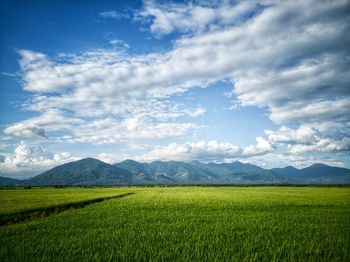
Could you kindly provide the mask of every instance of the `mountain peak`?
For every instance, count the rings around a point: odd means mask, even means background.
[[[308,167],[311,168],[316,168],[327,167],[331,167],[325,164],[320,163],[316,163]]]
[[[26,184],[35,185],[90,185],[88,184],[97,185],[115,185],[126,184],[128,179],[131,174],[125,170],[118,168],[97,159],[92,158],[88,157],[80,160],[68,163],[58,166],[46,171],[43,173],[28,180]]]
[[[134,160],[130,159],[125,159],[127,160],[124,160],[118,163],[123,163],[136,164],[140,164],[140,163]]]
[[[103,162],[104,164],[104,162],[98,159],[92,158],[93,157],[89,157],[81,159],[77,161],[74,162]]]
[[[293,166],[287,166],[285,167],[283,168],[285,169],[292,170],[296,170],[298,169]]]
[[[86,157],[88,158],[84,158],[73,162],[67,163],[68,165],[71,164],[77,164],[91,166],[91,165],[98,166],[109,166],[109,164],[98,159],[97,159],[90,157]]]

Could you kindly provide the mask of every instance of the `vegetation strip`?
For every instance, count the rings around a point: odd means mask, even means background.
[[[114,196],[98,198],[86,200],[78,202],[64,204],[52,206],[33,209],[7,214],[0,214],[0,226],[3,226],[32,220],[44,217],[70,209],[76,209],[85,207],[87,205],[100,202],[107,200],[119,198],[134,194],[135,193],[127,193]]]

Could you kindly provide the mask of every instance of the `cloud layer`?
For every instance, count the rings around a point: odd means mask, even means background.
[[[23,137],[38,137],[73,143],[84,142],[99,144],[133,142],[149,140],[186,138],[201,127],[194,123],[191,119],[205,114],[205,107],[190,107],[175,101],[171,98],[195,88],[204,88],[222,79],[229,79],[233,82],[232,95],[239,106],[250,106],[266,108],[270,119],[277,125],[283,125],[280,129],[266,131],[266,139],[258,137],[256,145],[239,148],[231,144],[211,142],[172,143],[163,148],[156,147],[143,157],[147,159],[196,159],[214,160],[238,157],[246,157],[270,153],[277,147],[285,149],[287,153],[294,154],[316,152],[348,152],[350,135],[350,15],[350,3],[345,0],[320,2],[315,0],[300,1],[246,1],[235,3],[226,0],[204,5],[201,1],[180,4],[170,3],[145,2],[143,8],[135,13],[134,20],[141,23],[156,37],[174,33],[185,33],[175,41],[171,49],[167,52],[133,55],[124,51],[98,50],[76,54],[62,54],[51,58],[44,54],[28,50],[20,50],[23,88],[34,95],[23,105],[24,110],[35,111],[38,116],[11,125],[5,129],[5,134]],[[120,19],[120,14],[111,11],[100,13],[100,17]],[[58,131],[63,132],[65,136],[53,137],[52,133]]]
[[[30,145],[25,142],[21,142],[15,149],[13,153],[9,154],[6,156],[2,156],[0,163],[0,167],[1,173],[9,174],[24,175],[28,173],[32,176],[36,174],[45,170],[64,163],[72,161],[77,160],[77,158],[71,156],[68,152],[56,153],[52,153],[39,146]]]
[[[233,4],[228,1],[216,2],[218,1],[204,2],[198,4],[190,2],[189,4],[170,3],[164,4],[154,1],[145,1],[143,9],[136,13],[134,19],[148,25],[151,32],[159,36],[169,34],[175,31],[183,33],[198,33],[217,29],[226,26],[230,26],[244,22],[259,6],[257,1],[244,1]]]
[[[212,141],[201,141],[194,143],[189,142],[184,144],[173,143],[163,147],[157,148],[144,155],[136,157],[135,159],[141,161],[146,161],[148,162],[158,160],[176,160],[185,161],[200,160],[204,162],[216,161],[220,162],[229,161],[239,158],[245,158],[253,156],[262,155],[273,151],[273,147],[269,142],[259,136],[257,139],[257,144],[241,148],[230,143],[221,143],[214,140]]]

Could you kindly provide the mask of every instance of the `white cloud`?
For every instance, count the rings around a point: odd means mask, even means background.
[[[132,115],[127,114],[122,117],[117,118],[112,116],[105,115],[101,117],[85,118],[87,117],[74,118],[66,116],[59,110],[50,110],[30,119],[19,122],[9,127],[5,128],[4,134],[23,137],[41,137],[54,142],[62,142],[75,143],[80,142],[98,144],[121,143],[143,140],[153,140],[171,137],[175,138],[184,136],[190,131],[195,132],[199,127],[198,125],[186,122],[171,122],[172,118],[180,116],[184,114],[194,117],[199,116],[203,111],[198,109],[195,112],[189,111],[182,112],[181,109],[168,112],[160,107],[152,113],[151,108],[144,108],[146,112],[141,111]],[[55,131],[64,132],[62,136],[57,136],[55,133],[50,137],[46,134]],[[93,105],[90,110],[94,109]]]
[[[29,145],[24,142],[22,142],[15,148],[14,152],[5,156],[2,162],[0,162],[0,172],[7,174],[16,174],[21,175],[21,173],[31,173],[31,175],[45,170],[63,163],[69,162],[77,159],[76,157],[72,157],[68,152],[56,153],[52,153],[47,151],[41,147]]]
[[[197,117],[203,115],[206,111],[204,108],[200,107],[196,108],[193,112],[189,112],[188,115],[192,117]]]
[[[85,53],[82,57],[62,55],[57,59],[64,62],[51,62],[45,55],[34,53],[30,51],[21,51],[22,59],[21,65],[24,71],[25,90],[40,93],[28,101],[23,107],[27,110],[42,112],[39,116],[13,125],[6,129],[6,134],[20,135],[28,132],[33,125],[53,131],[62,130],[67,130],[76,135],[75,141],[99,143],[114,143],[133,138],[138,139],[160,138],[184,135],[185,131],[197,128],[195,124],[173,121],[180,117],[185,116],[197,117],[204,113],[205,109],[201,108],[192,109],[180,104],[168,101],[166,97],[161,97],[168,92],[159,87],[143,90],[143,86],[148,84],[142,81],[142,77],[132,77],[127,84],[130,72],[123,66],[137,68],[138,58],[135,58],[135,65],[130,65],[126,62],[120,61],[123,57],[118,52],[106,53],[102,51],[95,53]],[[122,131],[124,119],[140,119],[145,126],[141,127],[138,133],[127,133]],[[47,110],[57,112],[62,119],[56,119],[50,125],[43,120],[47,118]],[[99,129],[88,130],[88,128],[98,126],[106,121],[110,126],[101,133]],[[91,117],[90,124],[86,123],[86,117]],[[177,86],[171,93],[180,91]],[[20,128],[23,132],[13,132]],[[132,84],[135,80],[140,82]],[[71,114],[75,117],[67,117]],[[55,91],[53,96],[51,91]],[[100,118],[105,118],[104,122]]]
[[[22,50],[18,52],[22,58],[20,64],[23,74],[23,79],[25,83],[24,90],[38,92],[62,92],[68,89],[69,86],[73,84],[73,79],[70,79],[70,75],[63,72],[61,68],[57,68],[53,67],[53,63],[48,59],[46,55],[39,53],[34,52],[27,50]]]
[[[256,145],[252,145],[248,146],[243,149],[242,156],[250,157],[251,156],[262,155],[273,151],[274,149],[271,143],[263,138],[261,137],[257,137],[256,139],[257,143]]]
[[[23,137],[32,137],[36,136],[40,137],[47,138],[46,134],[45,133],[45,129],[34,125],[35,124],[30,123],[26,124],[25,122],[19,122],[21,123],[17,123],[5,129],[4,132],[5,134]]]
[[[334,123],[340,123],[344,125],[344,126],[349,124],[350,101],[348,97],[343,98],[322,100],[317,100],[306,102],[308,101],[299,101],[291,102],[283,106],[271,107],[271,113],[270,117],[274,122],[279,123],[297,122],[298,123],[322,123],[330,121]]]
[[[49,109],[38,117],[34,117],[30,119],[19,122],[15,124],[4,129],[4,133],[8,135],[12,135],[22,137],[35,137],[35,136],[44,138],[48,138],[46,132],[47,131],[52,131],[69,129],[72,125],[76,125],[84,123],[85,121],[81,119],[68,117],[63,114],[60,110],[53,109]]]
[[[327,133],[320,132],[316,127],[311,127],[306,125],[302,125],[296,130],[283,126],[278,131],[264,130],[267,135],[270,143],[278,145],[286,145],[289,153],[296,154],[302,154],[311,152],[315,153],[336,152],[346,152],[350,151],[350,138],[345,135],[338,136],[340,135],[337,132]]]
[[[260,156],[249,158],[249,162],[265,168],[273,168],[280,167],[293,166],[297,168],[303,168],[307,167],[316,163],[321,163],[326,164],[331,166],[335,166],[349,168],[349,163],[343,160],[341,160],[336,157],[335,158],[327,156],[313,155],[289,154],[288,155],[275,152],[270,154],[265,155],[262,157]]]
[[[109,19],[107,18],[112,19],[128,19],[130,17],[129,14],[123,13],[121,13],[115,10],[111,10],[107,11],[101,12],[98,14],[100,18]]]
[[[272,143],[285,143],[289,144],[302,143],[309,143],[313,142],[317,140],[317,131],[312,128],[308,126],[304,126],[298,127],[300,128],[296,130],[283,126],[277,131],[265,130],[266,135],[268,136],[268,140]]]
[[[130,142],[144,139],[149,140],[159,139],[171,137],[180,137],[185,135],[188,131],[196,129],[196,125],[189,123],[154,123],[135,118],[126,118],[121,123],[111,118],[106,118],[99,120],[94,120],[87,123],[76,128],[75,127],[71,128],[74,135],[73,139],[68,138],[68,142],[87,142],[95,144],[104,144],[115,143]]]
[[[112,45],[115,46],[123,47],[124,48],[128,48],[126,49],[130,48],[129,43],[128,45],[125,41],[118,39],[112,39],[108,42]]]
[[[311,152],[335,152],[350,151],[350,139],[349,137],[345,137],[338,140],[331,138],[320,138],[316,143],[310,144],[303,144],[289,145],[289,152],[293,154],[299,154]]]
[[[248,14],[254,11],[257,6],[257,1],[245,1],[239,2],[233,5],[229,1],[213,2],[204,2],[184,4],[176,3],[160,4],[154,1],[144,1],[144,7],[133,17],[137,21],[141,21],[145,24],[148,24],[150,31],[156,35],[165,35],[175,31],[188,33],[193,32],[201,32],[217,28],[223,26],[231,25],[241,23],[245,20]]]
[[[294,106],[301,110],[310,103],[329,102],[329,97],[333,97],[332,102],[341,103],[348,94],[349,72],[349,59],[344,55],[347,46],[343,38],[350,27],[343,10],[346,6],[346,1],[329,2],[323,5],[314,5],[313,1],[292,1],[273,5],[241,25],[218,29],[214,31],[189,37],[184,37],[177,41],[172,52],[137,56],[127,56],[117,53],[102,51],[94,54],[90,53],[60,61],[52,61],[43,55],[27,51],[22,52],[22,66],[24,70],[25,89],[34,92],[56,92],[74,97],[78,101],[93,97],[99,99],[110,97],[120,98],[157,97],[178,93],[199,85],[206,85],[210,82],[230,76],[235,81],[235,91],[242,105],[267,106],[271,111],[271,119],[277,122],[288,122],[290,115],[279,115]],[[313,11],[300,13],[300,9]],[[63,97],[56,97],[57,101]]]
[[[206,162],[213,161],[222,162],[239,158],[244,158],[266,154],[274,150],[271,144],[263,138],[259,137],[257,139],[257,144],[241,148],[230,143],[221,143],[214,140],[208,141],[190,142],[183,144],[172,143],[164,147],[160,147],[152,150],[148,153],[141,156],[134,157],[134,159],[141,161],[168,160],[176,160],[183,161],[198,160]]]

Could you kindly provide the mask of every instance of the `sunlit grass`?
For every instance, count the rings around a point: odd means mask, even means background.
[[[85,200],[103,197],[113,196],[121,192],[125,192],[127,189],[111,188],[40,188],[26,189],[21,188],[17,189],[6,189],[0,190],[0,214],[10,213],[44,207],[77,202]]]
[[[204,187],[176,187],[174,188],[135,188],[105,189],[109,194],[110,190],[133,192],[136,194],[121,198],[90,205],[82,209],[68,211],[39,220],[0,228],[0,261],[24,261],[45,260],[56,261],[69,260],[80,261],[84,260],[101,261],[117,260],[136,261],[184,261],[188,260],[205,261],[245,261],[249,260],[266,261],[281,260],[350,261],[350,188],[326,188],[228,187],[224,188]]]

